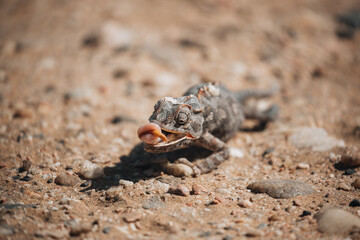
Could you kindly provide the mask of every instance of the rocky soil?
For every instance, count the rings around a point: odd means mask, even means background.
[[[124,1],[15,0],[0,2],[0,239],[243,239],[247,238],[280,239],[360,239],[360,151],[360,21],[360,1],[276,0],[272,1],[244,0],[186,0],[182,1],[140,0]],[[146,123],[156,101],[165,96],[179,96],[195,83],[219,81],[231,89],[264,88],[278,84],[282,90],[270,100],[261,101],[260,106],[274,101],[282,107],[280,117],[263,130],[254,128],[254,122],[246,122],[244,131],[239,132],[228,143],[231,148],[231,158],[212,172],[195,178],[182,176],[163,170],[160,163],[155,163],[152,156],[143,152],[136,131],[140,125]]]

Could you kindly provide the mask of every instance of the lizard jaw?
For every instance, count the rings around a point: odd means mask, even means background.
[[[185,132],[180,132],[171,130],[161,127],[156,122],[152,122],[141,126],[138,130],[138,136],[144,143],[144,149],[149,152],[155,153],[168,152],[176,150],[184,147],[186,143],[193,142],[196,138],[189,133]]]
[[[144,148],[147,152],[156,153],[161,153],[173,151],[182,148],[184,142],[192,141],[196,139],[195,137],[191,136],[191,134],[182,133],[178,132],[171,131],[161,128],[162,132],[166,137],[168,141],[159,141],[158,143],[152,144],[146,143],[144,144]]]

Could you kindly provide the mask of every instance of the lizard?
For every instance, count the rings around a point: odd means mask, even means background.
[[[262,123],[266,123],[273,120],[277,117],[279,108],[277,104],[271,105],[268,109],[260,111],[245,105],[246,101],[250,98],[259,98],[268,97],[277,92],[277,87],[267,90],[244,90],[236,92],[231,91],[223,85],[218,83],[200,83],[190,88],[184,93],[182,97],[175,98],[171,97],[165,97],[161,99],[155,104],[153,112],[149,119],[150,123],[140,127],[138,130],[138,136],[144,143],[144,150],[151,153],[165,153],[193,146],[200,146],[213,152],[211,155],[197,163],[193,163],[184,158],[180,158],[176,163],[181,163],[191,167],[193,171],[194,176],[207,173],[217,168],[219,165],[230,157],[230,149],[226,142],[234,136],[236,132],[240,130],[246,118],[253,119],[257,119]]]

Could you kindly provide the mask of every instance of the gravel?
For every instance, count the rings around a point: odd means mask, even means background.
[[[15,233],[15,229],[14,227],[9,225],[5,223],[1,223],[0,226],[0,237],[1,235],[6,236],[13,235]]]
[[[153,210],[162,208],[166,206],[166,204],[162,202],[162,200],[158,197],[153,196],[153,197],[150,198],[144,201],[142,207],[145,209],[151,209]]]

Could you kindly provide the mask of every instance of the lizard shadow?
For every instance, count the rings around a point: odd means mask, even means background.
[[[103,178],[92,180],[90,185],[84,189],[80,190],[83,192],[93,189],[97,190],[105,190],[115,186],[119,186],[119,180],[123,179],[135,183],[141,180],[156,178],[161,176],[163,171],[162,164],[168,162],[172,163],[173,162],[180,158],[186,158],[192,162],[209,156],[213,152],[200,147],[191,147],[166,153],[154,154],[145,151],[144,148],[143,143],[139,143],[133,147],[128,155],[119,156],[120,161],[113,166],[104,168],[104,172],[105,176]]]
[[[162,164],[169,162],[171,163],[180,158],[185,158],[191,162],[208,157],[212,154],[212,152],[201,147],[197,147],[195,146],[166,153],[155,154],[147,152],[144,149],[143,143],[136,144],[127,155],[123,155],[119,157],[120,161],[113,166],[104,168],[105,175],[103,178],[92,180],[91,185],[80,191],[87,191],[92,189],[99,190],[105,190],[111,187],[119,185],[119,180],[123,179],[135,183],[141,180],[152,179],[161,176],[163,169]],[[239,131],[246,132],[257,132],[262,131],[266,128],[267,122],[261,122],[251,128],[244,128]]]

